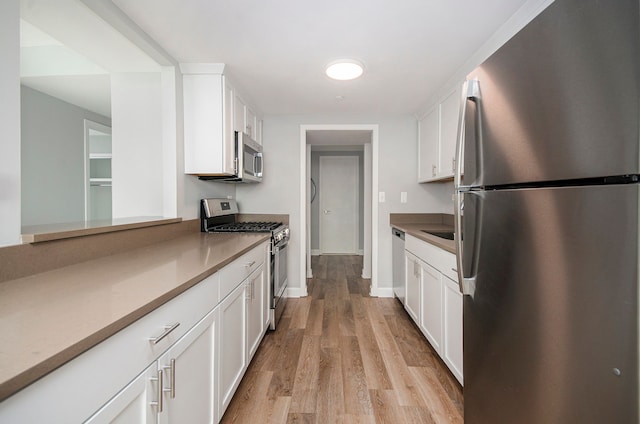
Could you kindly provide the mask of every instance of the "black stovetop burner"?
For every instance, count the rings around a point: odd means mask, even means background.
[[[214,225],[208,228],[208,232],[271,232],[283,224],[279,222],[236,222],[234,223],[229,223]]]

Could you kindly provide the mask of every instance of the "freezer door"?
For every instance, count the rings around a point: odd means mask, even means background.
[[[464,272],[476,276],[474,294],[464,296],[464,316],[465,424],[529,423],[533,424],[638,423],[638,185],[624,185],[465,193],[464,238]]]
[[[585,178],[638,173],[639,95],[640,61],[638,11],[638,0],[601,1],[597,0],[563,0],[555,2],[467,77],[478,81],[479,91],[466,100],[464,179],[462,185],[492,185]]]

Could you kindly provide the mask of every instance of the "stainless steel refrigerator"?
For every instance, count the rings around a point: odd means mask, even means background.
[[[637,423],[639,419],[638,236],[640,154],[639,117],[640,40],[638,0],[557,0],[467,77],[463,92],[456,179],[456,217],[460,286],[464,296],[464,383],[465,422],[470,424]]]

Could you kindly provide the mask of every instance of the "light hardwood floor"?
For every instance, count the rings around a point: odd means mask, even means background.
[[[322,424],[345,423],[463,423],[463,400],[461,388],[396,299],[368,297],[370,281],[361,279],[362,259],[358,256],[313,256],[312,266],[314,278],[307,281],[310,296],[290,300],[276,331],[267,333],[223,418],[221,423],[315,423]]]

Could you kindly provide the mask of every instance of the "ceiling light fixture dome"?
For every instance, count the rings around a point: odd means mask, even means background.
[[[358,78],[363,74],[364,68],[363,64],[357,60],[349,59],[342,59],[331,62],[327,66],[325,72],[328,77],[337,80],[350,80]]]

